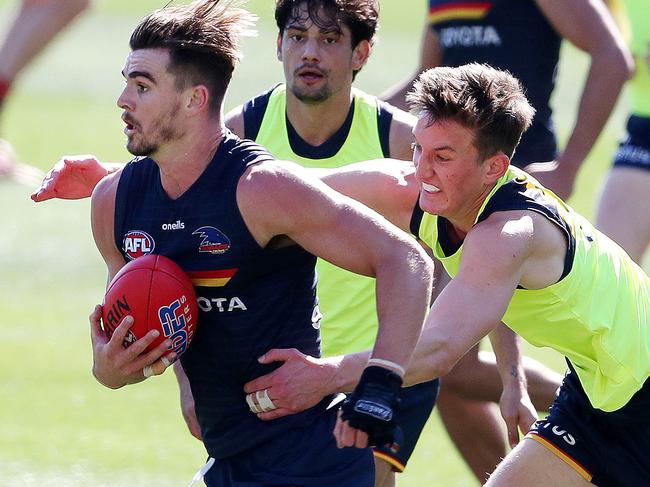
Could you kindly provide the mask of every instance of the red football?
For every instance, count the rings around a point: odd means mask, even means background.
[[[104,329],[110,336],[126,315],[132,315],[134,322],[126,336],[123,344],[125,348],[144,336],[150,329],[158,329],[161,333],[145,350],[150,351],[168,338],[173,342],[173,349],[179,356],[187,349],[194,335],[198,318],[198,313],[196,296],[192,283],[187,275],[178,265],[168,258],[160,255],[150,254],[135,259],[126,264],[115,276],[109,285],[104,298],[102,322]]]

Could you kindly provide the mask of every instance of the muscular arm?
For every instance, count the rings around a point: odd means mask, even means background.
[[[598,0],[580,0],[559,3],[554,0],[535,0],[540,9],[560,35],[590,56],[591,62],[585,83],[582,90],[577,115],[573,129],[563,152],[558,156],[557,167],[554,171],[534,174],[543,183],[559,194],[562,198],[566,198],[571,194],[575,177],[579,168],[589,153],[612,111],[622,87],[633,71],[633,60],[613,20],[602,1]]]
[[[507,224],[493,216],[474,228],[465,241],[462,265],[457,276],[446,286],[432,307],[406,373],[404,385],[411,385],[445,375],[460,357],[499,323],[517,285],[528,264],[529,256],[536,254],[530,219],[524,217]],[[303,356],[296,351],[283,351],[273,350],[261,358],[262,362],[285,361],[285,365],[272,373],[246,384],[246,393],[272,387],[274,397],[279,397],[280,409],[261,416],[262,419],[270,419],[301,410],[328,394],[353,389],[369,357],[368,350],[344,356],[315,359]],[[509,348],[501,364],[506,365],[517,361],[518,351]],[[301,391],[297,383],[310,385]]]
[[[350,271],[376,278],[377,311],[379,320],[379,329],[372,356],[406,367],[420,332],[430,296],[432,264],[424,252],[410,237],[364,206],[335,192],[316,179],[307,176],[308,172],[294,164],[278,162],[255,165],[243,175],[238,186],[237,201],[248,227],[260,245],[264,246],[277,235],[285,235],[312,253]]]
[[[399,228],[410,233],[410,221],[419,195],[420,187],[414,176],[415,169],[412,162],[392,159],[382,159],[355,163],[335,169],[309,169],[311,173],[318,176],[323,182],[333,189],[373,209]]]

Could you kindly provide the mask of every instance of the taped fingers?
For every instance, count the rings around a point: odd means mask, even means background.
[[[256,391],[256,397],[258,402],[263,412],[270,411],[276,409],[275,405],[268,395],[268,389],[264,389],[263,391]]]
[[[254,413],[256,414],[262,412],[258,407],[253,398],[253,394],[251,393],[247,394],[245,398],[250,410]]]
[[[145,378],[150,378],[148,377],[154,376],[161,375],[167,368],[172,362],[165,357],[161,357],[161,358],[152,364],[145,366],[142,371]]]
[[[277,407],[270,398],[268,394],[268,389],[263,389],[265,390],[254,392],[256,393],[250,393],[246,395],[246,401],[251,411],[256,414],[271,411],[276,409]]]

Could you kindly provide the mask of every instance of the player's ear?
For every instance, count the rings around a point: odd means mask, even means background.
[[[494,183],[505,174],[508,169],[510,162],[509,157],[502,152],[499,152],[484,161],[485,167],[485,171],[484,175],[486,179],[486,183],[490,185]]]
[[[371,51],[371,43],[366,40],[362,40],[354,47],[352,55],[352,67],[353,71],[357,71],[361,69],[365,64],[370,55]]]
[[[186,108],[192,112],[197,112],[207,110],[209,105],[210,98],[210,94],[208,88],[204,85],[201,84],[192,86],[187,92],[186,103]]]

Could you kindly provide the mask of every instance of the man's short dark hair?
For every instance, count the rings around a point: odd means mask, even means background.
[[[300,7],[304,4],[310,20],[316,25],[321,28],[339,27],[344,24],[351,32],[352,49],[356,47],[361,41],[373,42],[378,27],[379,9],[379,0],[276,0],[275,19],[281,36],[289,22],[308,19],[301,19]]]
[[[508,72],[496,69],[486,65],[473,63],[457,67],[438,67],[427,70],[418,77],[411,92],[407,96],[407,100],[413,112],[419,116],[427,116],[430,124],[442,120],[452,120],[474,131],[474,144],[478,151],[481,161],[501,152],[511,158],[523,133],[531,124],[535,111],[526,98],[520,82]]]
[[[169,5],[150,14],[137,25],[130,38],[130,46],[132,50],[159,48],[167,49],[170,55],[169,72],[175,76],[176,87],[180,90],[192,85],[202,84],[208,88],[210,95],[210,109],[213,114],[219,111],[234,69],[241,57],[239,50],[239,40],[241,36],[251,33],[257,16],[239,7],[240,2],[215,0],[198,0],[186,5]]]

